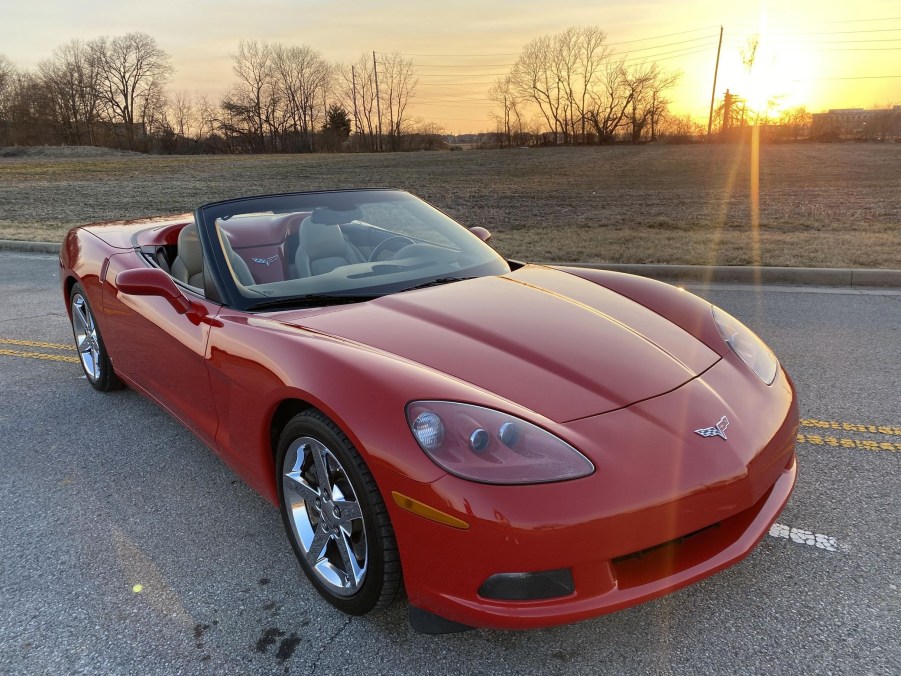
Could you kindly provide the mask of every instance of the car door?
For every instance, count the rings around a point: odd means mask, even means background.
[[[138,296],[119,292],[115,285],[116,276],[124,270],[146,267],[147,263],[134,251],[112,256],[103,279],[103,311],[106,321],[104,341],[115,370],[166,408],[214,449],[218,422],[206,360],[210,331],[220,307],[185,287],[181,288],[194,306],[194,310],[181,314],[164,298],[157,296]]]

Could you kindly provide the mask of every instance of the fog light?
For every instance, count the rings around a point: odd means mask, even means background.
[[[493,575],[486,579],[477,593],[484,598],[500,600],[525,601],[547,599],[567,596],[575,592],[574,583],[570,569],[565,568],[547,571],[519,573],[503,573]]]

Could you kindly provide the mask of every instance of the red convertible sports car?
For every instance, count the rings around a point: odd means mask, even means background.
[[[436,209],[403,191],[371,189],[258,196],[209,204],[183,217],[84,226],[70,231],[60,254],[61,281],[82,365],[91,385],[102,392],[126,384],[163,406],[206,443],[252,487],[280,508],[289,540],[308,579],[329,602],[346,613],[361,614],[386,606],[404,585],[414,629],[434,633],[471,627],[528,628],[572,622],[637,604],[708,576],[746,557],[775,521],[794,487],[798,413],[793,384],[768,347],[734,317],[691,294],[654,280],[606,271],[534,265],[505,260],[489,246],[487,230],[464,228]]]

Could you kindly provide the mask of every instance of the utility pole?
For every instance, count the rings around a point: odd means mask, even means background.
[[[376,53],[377,52],[373,51],[373,60],[376,97],[378,121],[378,150],[382,150],[382,120],[380,108],[380,103],[379,86]]]
[[[507,97],[504,93],[504,132],[506,139],[508,147],[512,146],[510,134],[509,119],[509,111],[507,105]]]
[[[719,39],[716,61],[713,84],[711,96],[710,108],[708,124],[708,137],[710,137],[712,130],[712,120],[715,95],[720,57],[723,33],[723,28],[721,25]]]
[[[354,110],[354,121],[355,131],[359,136],[361,127],[360,127],[358,114],[357,101],[356,89],[355,76],[355,66],[352,66],[352,90]]]

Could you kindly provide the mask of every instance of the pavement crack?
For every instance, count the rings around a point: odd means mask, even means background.
[[[50,317],[61,317],[65,315],[60,312],[58,313],[52,313],[42,314],[30,316],[18,316],[10,318],[4,319],[0,319],[0,323],[16,321],[21,321],[26,320],[43,318]]]
[[[352,617],[346,617],[342,626],[337,629],[331,637],[324,642],[314,658],[310,669],[310,673],[316,673],[319,661],[324,653],[341,634],[347,627],[350,624]]]

